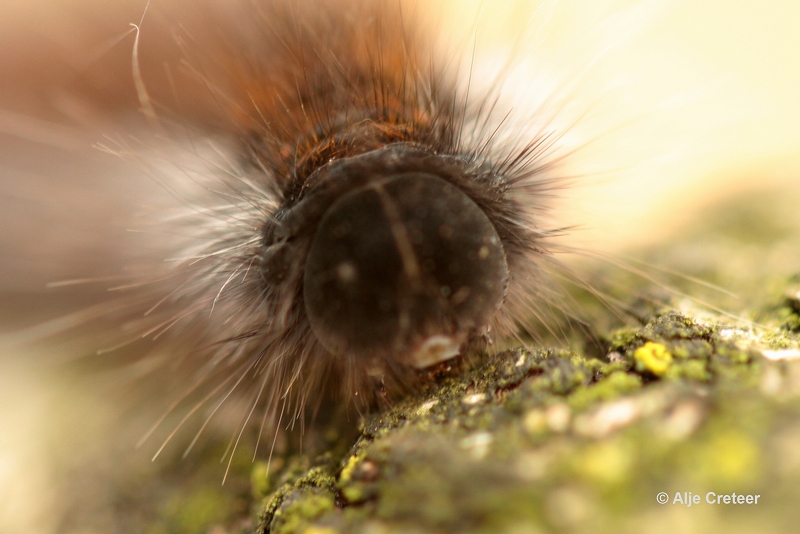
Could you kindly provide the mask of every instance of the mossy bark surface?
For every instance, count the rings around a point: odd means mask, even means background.
[[[329,453],[308,462],[309,468],[281,477],[264,498],[258,532],[284,533],[385,532],[663,532],[674,531],[789,532],[800,520],[796,499],[800,489],[800,360],[791,360],[797,340],[787,331],[772,350],[749,331],[705,324],[674,312],[656,317],[642,328],[617,331],[607,341],[608,357],[602,360],[567,351],[515,349],[482,359],[480,364],[440,378],[427,389],[365,422],[354,445],[341,457]],[[744,504],[716,504],[731,494],[746,496]],[[667,493],[666,505],[656,501],[660,492]]]

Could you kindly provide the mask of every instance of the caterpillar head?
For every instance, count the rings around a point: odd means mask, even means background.
[[[501,239],[491,221],[475,201],[458,185],[469,177],[463,163],[400,143],[360,155],[337,161],[314,172],[300,196],[265,225],[262,273],[265,284],[280,284],[291,264],[302,268],[302,275],[292,277],[303,289],[296,291],[316,340],[335,358],[347,354],[381,369],[387,359],[421,369],[457,355],[465,342],[484,332],[503,301],[508,284],[508,267]]]

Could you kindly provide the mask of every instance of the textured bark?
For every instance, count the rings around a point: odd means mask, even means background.
[[[745,332],[704,325],[672,312],[639,329],[618,332],[609,345],[612,363],[563,351],[516,349],[488,358],[477,368],[444,378],[437,385],[366,423],[355,445],[342,457],[323,456],[299,476],[286,478],[266,499],[260,518],[259,532],[656,532],[676,530],[747,532],[786,532],[799,518],[795,502],[800,481],[800,362],[770,362],[752,347]],[[709,493],[761,495],[758,504],[708,504]],[[672,501],[690,499],[684,492],[700,495],[700,502],[692,507]],[[655,499],[663,490],[669,502],[661,506]]]

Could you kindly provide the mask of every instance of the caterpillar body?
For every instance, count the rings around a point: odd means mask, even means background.
[[[223,33],[237,37],[220,42],[212,36],[202,41],[185,26],[177,41],[197,40],[184,58],[185,82],[169,87],[178,103],[174,108],[141,68],[145,36],[137,25],[132,67],[137,101],[148,124],[136,137],[108,137],[98,147],[141,168],[178,202],[171,210],[150,207],[152,234],[169,234],[167,254],[108,279],[64,280],[49,286],[94,285],[112,289],[110,296],[93,307],[72,313],[69,324],[97,346],[101,358],[150,363],[151,369],[176,368],[186,382],[173,407],[189,416],[202,412],[209,418],[231,397],[247,399],[239,436],[251,422],[268,434],[331,401],[366,411],[414,387],[416,372],[463,354],[474,354],[510,338],[531,339],[539,322],[551,329],[566,304],[544,274],[557,263],[548,250],[548,236],[561,230],[545,226],[548,198],[561,184],[549,169],[555,164],[554,133],[545,127],[534,137],[500,135],[491,92],[475,103],[437,56],[408,6],[393,2],[312,2],[304,0],[224,6],[237,16]],[[199,112],[180,110],[183,87],[210,106]],[[187,133],[178,120],[196,123],[204,134]],[[154,163],[161,157],[174,168],[168,171]],[[112,327],[98,337],[98,320]]]

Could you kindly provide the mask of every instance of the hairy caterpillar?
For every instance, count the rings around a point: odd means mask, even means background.
[[[444,156],[434,174],[437,195],[449,192],[448,183],[467,193],[496,229],[502,220],[540,211],[556,184],[525,175],[550,161],[539,152],[518,163],[513,161],[536,136],[537,128],[519,129],[530,117],[518,108],[512,129],[503,113],[489,113],[494,102],[490,94],[478,97],[481,79],[470,77],[470,51],[459,56],[435,53],[425,28],[411,32],[422,17],[412,7],[400,13],[392,2],[311,6],[311,2],[207,7],[159,19],[158,4],[140,22],[143,5],[122,14],[113,34],[124,35],[130,22],[138,24],[138,77],[133,82],[130,38],[99,45],[79,58],[82,64],[117,56],[118,77],[92,84],[80,76],[68,89],[47,97],[57,111],[38,111],[41,119],[70,116],[83,128],[29,127],[29,136],[41,144],[89,146],[94,141],[112,153],[113,173],[130,173],[109,186],[72,171],[69,182],[52,180],[24,199],[37,196],[67,197],[78,192],[83,198],[57,214],[58,202],[46,203],[38,211],[67,222],[90,222],[82,233],[30,233],[13,236],[38,243],[27,247],[15,241],[8,250],[28,250],[37,265],[13,265],[14,273],[31,268],[30,285],[90,278],[92,283],[55,287],[39,299],[55,303],[49,317],[72,317],[64,322],[36,322],[35,338],[47,330],[59,339],[59,353],[115,349],[100,359],[129,361],[142,371],[181,377],[169,396],[180,398],[196,382],[201,386],[177,410],[203,425],[202,410],[212,411],[240,379],[235,393],[245,402],[228,397],[236,436],[249,416],[250,426],[285,424],[328,394],[351,401],[365,396],[364,406],[414,385],[414,362],[430,363],[467,341],[479,347],[481,328],[491,324],[495,343],[523,329],[511,321],[525,322],[538,315],[571,313],[566,301],[539,278],[552,257],[545,254],[548,234],[561,226],[540,218],[499,235],[511,274],[502,311],[495,294],[479,319],[456,324],[438,340],[442,327],[424,337],[435,341],[419,353],[422,343],[404,339],[348,361],[328,355],[338,351],[335,338],[323,344],[305,318],[309,310],[297,295],[299,284],[272,284],[278,293],[259,302],[265,287],[259,287],[250,260],[261,262],[268,220],[283,206],[285,213],[295,207],[285,199],[304,194],[301,185],[340,162],[366,154],[395,156],[410,145],[422,153]],[[130,222],[126,212],[151,204],[143,217],[154,228],[139,241],[120,241],[103,221]],[[516,181],[517,205],[507,196],[488,207],[497,190],[490,182],[480,183],[480,176]],[[17,124],[33,127],[42,123],[19,121],[20,112],[6,117],[7,128],[19,138],[26,131]],[[260,53],[254,44],[277,39],[280,54]],[[319,79],[304,77],[296,67],[305,63],[321,67]],[[376,174],[395,176],[384,161],[369,163]],[[337,323],[318,326],[322,332],[359,326]],[[85,129],[107,133],[108,139],[74,134]],[[83,210],[95,194],[105,210]],[[165,425],[167,433],[154,440],[159,447],[180,420]],[[487,276],[505,286],[501,266]],[[298,177],[292,186],[263,177]],[[142,179],[141,169],[161,183],[154,187]],[[343,280],[354,274],[346,264],[338,271]],[[533,288],[520,285],[527,274],[534,276]],[[533,146],[546,152],[552,139]],[[418,353],[422,357],[403,361],[402,355]],[[14,278],[24,285],[29,279],[18,273]],[[140,109],[150,124],[141,126]],[[160,33],[147,30],[162,22]]]
[[[197,42],[185,64],[217,109],[200,118],[216,141],[174,130],[170,108],[148,85],[139,63],[141,38],[138,25],[133,61],[134,86],[143,114],[171,152],[162,155],[178,172],[151,167],[160,148],[136,148],[130,139],[100,142],[103,149],[144,167],[181,204],[171,215],[153,214],[164,233],[180,233],[172,257],[160,258],[142,274],[111,276],[116,296],[71,316],[91,340],[99,317],[112,323],[111,344],[98,350],[101,355],[122,354],[137,361],[161,357],[160,366],[177,366],[188,380],[176,403],[187,402],[185,419],[199,410],[217,411],[232,394],[248,399],[239,437],[252,419],[269,435],[286,417],[290,425],[331,396],[365,409],[414,385],[414,372],[511,336],[533,337],[536,320],[556,329],[550,315],[567,305],[543,274],[551,263],[547,236],[561,231],[544,227],[546,199],[561,182],[549,173],[555,134],[546,124],[534,138],[501,135],[491,92],[474,104],[429,47],[413,16],[392,2],[243,3],[235,21],[240,37],[228,42]],[[50,287],[110,283],[110,278],[52,283]],[[178,41],[197,38],[188,27]],[[190,163],[174,162],[184,150]],[[180,103],[182,86],[172,88]],[[191,159],[207,169],[193,169]]]

